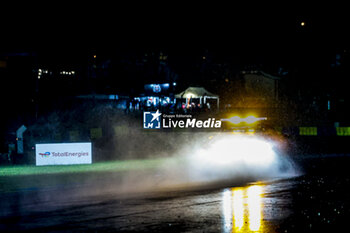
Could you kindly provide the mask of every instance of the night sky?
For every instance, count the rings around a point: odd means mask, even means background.
[[[164,4],[117,4],[112,6],[100,4],[92,5],[72,5],[58,4],[50,6],[40,6],[9,8],[1,15],[2,23],[0,41],[0,52],[40,52],[48,60],[70,63],[76,62],[81,63],[91,51],[105,52],[112,54],[122,50],[126,52],[148,49],[159,49],[166,50],[176,63],[189,63],[198,56],[202,56],[203,49],[209,49],[215,61],[246,64],[262,64],[266,67],[275,66],[294,67],[313,63],[313,69],[324,66],[323,62],[329,62],[337,53],[346,51],[349,47],[349,29],[348,16],[338,10],[332,11],[322,11],[313,7],[309,8],[299,4],[272,7],[249,4],[245,6],[219,3],[215,4],[204,3],[190,4]],[[300,26],[303,21],[305,26]]]
[[[305,50],[344,49],[348,40],[348,17],[338,12],[327,13],[308,11],[298,14],[289,14],[284,12],[286,8],[278,8],[267,11],[263,8],[242,7],[229,5],[184,6],[180,5],[141,8],[143,7],[120,6],[116,5],[112,8],[106,8],[85,11],[67,6],[54,7],[43,9],[9,12],[2,17],[5,21],[2,28],[0,50],[29,50],[48,49],[73,53],[88,49],[98,49],[128,48],[133,49],[154,47],[183,49],[190,53],[195,52],[195,48],[212,48],[217,49],[222,57],[230,56],[234,54],[243,55],[251,54],[252,57],[263,56],[262,54],[272,54],[281,55],[290,53],[296,49]],[[305,26],[301,28],[301,22],[305,22]]]
[[[213,63],[226,63],[240,67],[248,65],[260,66],[267,72],[274,73],[280,67],[292,71],[303,69],[310,73],[317,72],[324,73],[324,69],[334,62],[336,55],[347,56],[349,49],[349,29],[348,16],[336,11],[327,13],[315,10],[306,10],[291,14],[285,12],[288,7],[272,8],[268,10],[259,6],[209,5],[200,4],[188,6],[180,5],[164,5],[159,8],[148,5],[131,6],[119,5],[111,7],[106,6],[90,7],[86,11],[80,7],[63,5],[37,9],[32,11],[25,10],[21,11],[9,12],[3,16],[5,23],[1,31],[0,44],[0,52],[32,52],[39,53],[44,60],[53,64],[81,64],[86,62],[86,57],[95,53],[111,55],[116,54],[141,53],[147,50],[161,50],[167,52],[172,66],[180,69],[185,69],[195,63],[197,59],[203,55],[203,51],[209,50]]]

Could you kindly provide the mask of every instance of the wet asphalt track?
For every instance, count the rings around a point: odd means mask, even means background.
[[[116,194],[112,191],[102,193],[101,186],[97,185],[110,176],[105,175],[83,182],[66,184],[62,185],[58,182],[54,185],[30,185],[23,189],[11,188],[12,183],[19,178],[1,178],[0,209],[0,232],[322,232],[339,232],[347,229],[350,215],[350,196],[348,187],[350,187],[350,157],[346,156],[336,157],[322,157],[316,156],[308,159],[298,160],[304,171],[304,175],[294,178],[249,184],[236,186],[225,183],[214,187],[203,188],[199,190],[151,192],[153,191],[130,194]],[[52,180],[57,177],[30,177],[21,177],[21,182],[28,183],[40,183],[39,180],[46,179]]]

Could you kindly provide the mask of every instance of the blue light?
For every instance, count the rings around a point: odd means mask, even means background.
[[[176,86],[176,82],[175,83],[174,81],[173,86]]]
[[[109,99],[112,100],[118,100],[118,95],[109,95]]]

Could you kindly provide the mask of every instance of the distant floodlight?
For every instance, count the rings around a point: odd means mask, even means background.
[[[194,95],[192,93],[188,93],[187,95],[186,93],[186,98],[193,98]]]
[[[176,86],[176,82],[175,83],[174,81],[173,86]]]

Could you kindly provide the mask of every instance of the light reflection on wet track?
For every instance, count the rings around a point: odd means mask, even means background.
[[[222,204],[223,206],[224,232],[244,232],[257,231],[264,232],[263,211],[264,206],[263,199],[264,190],[265,184],[254,184],[250,186],[227,189],[223,191],[223,199]]]

